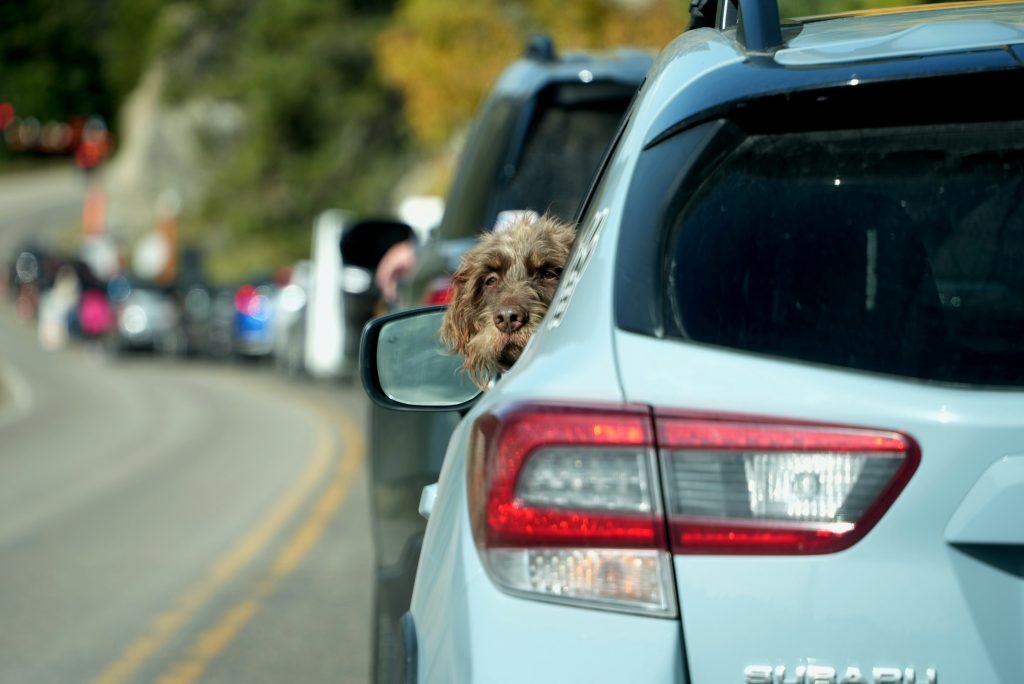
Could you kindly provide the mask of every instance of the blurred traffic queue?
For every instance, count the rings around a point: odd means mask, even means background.
[[[442,209],[439,198],[413,198],[400,209],[401,221],[385,218],[359,219],[349,212],[333,209],[319,214],[312,227],[310,256],[293,263],[274,266],[237,284],[213,284],[205,277],[200,251],[190,247],[174,257],[173,269],[147,263],[152,256],[143,239],[128,269],[114,242],[103,236],[87,236],[76,254],[67,254],[34,242],[18,246],[0,268],[6,270],[1,285],[21,318],[36,324],[40,346],[50,350],[61,349],[73,340],[86,340],[114,356],[135,352],[154,353],[169,357],[269,359],[290,375],[349,380],[355,375],[362,324],[381,311],[381,296],[372,274],[383,252],[397,240],[426,238],[439,221]]]
[[[75,116],[66,121],[49,121],[44,123],[32,115],[20,116],[11,102],[0,102],[0,130],[3,134],[4,143],[8,152],[33,156],[70,155],[74,157],[76,165],[85,170],[95,169],[112,153],[113,139],[104,120],[97,116]]]

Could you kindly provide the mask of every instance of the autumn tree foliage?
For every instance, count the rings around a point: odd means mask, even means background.
[[[685,29],[687,2],[680,0],[466,0],[402,0],[390,25],[378,38],[376,52],[382,76],[402,93],[407,121],[418,139],[430,147],[444,142],[470,117],[503,68],[521,53],[529,34],[543,32],[552,36],[558,49],[607,49],[618,45],[659,49]]]

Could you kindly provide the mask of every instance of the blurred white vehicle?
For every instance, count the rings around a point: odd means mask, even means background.
[[[305,359],[307,312],[312,264],[311,260],[300,260],[294,265],[288,282],[278,294],[276,315],[274,319],[273,352],[276,365],[292,376],[305,372]]]

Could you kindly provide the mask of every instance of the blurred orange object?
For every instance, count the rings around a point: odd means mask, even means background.
[[[105,231],[105,194],[102,184],[95,182],[90,184],[84,199],[82,219],[82,232],[84,236],[95,236],[102,235]]]

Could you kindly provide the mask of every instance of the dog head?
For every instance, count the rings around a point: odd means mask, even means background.
[[[546,312],[557,287],[575,235],[574,228],[548,215],[537,218],[523,215],[508,223],[502,230],[487,234],[465,255],[453,277],[454,294],[441,327],[440,338],[451,350],[463,355],[463,369],[480,389],[486,389],[488,382],[515,362]]]

